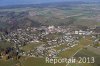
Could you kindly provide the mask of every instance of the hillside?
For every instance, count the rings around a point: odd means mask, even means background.
[[[79,2],[70,2],[54,3],[39,4],[31,5],[33,4],[27,5],[20,5],[0,7],[0,29],[13,29],[11,28],[15,29],[20,27],[21,28],[29,27],[30,26],[34,27],[35,25],[35,27],[43,25],[50,25],[61,26],[76,25],[80,25],[92,27],[95,25],[100,25],[100,21],[99,19],[100,15],[99,10],[100,12],[99,6],[100,6],[97,2],[96,4],[91,2],[91,3],[86,2],[82,2],[78,1]]]

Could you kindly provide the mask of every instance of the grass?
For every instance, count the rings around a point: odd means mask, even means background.
[[[41,58],[27,58],[23,60],[23,59],[20,60],[21,64],[21,66],[65,66],[67,64],[57,64],[47,63],[46,64],[45,59]]]
[[[91,64],[70,64],[67,66],[91,66]]]
[[[11,60],[3,61],[5,60],[0,60],[0,66],[16,66],[14,65],[18,62],[16,61]]]
[[[4,48],[4,49],[8,47],[12,47],[14,45],[12,43],[5,41],[0,41],[0,48]]]
[[[40,45],[41,45],[41,43],[37,43],[33,42],[35,43],[31,43],[27,45],[25,45],[22,49],[22,50],[27,51],[31,50],[35,48]]]
[[[74,57],[78,58],[79,57],[94,57],[95,59],[95,63],[93,64],[85,63],[86,65],[84,66],[100,66],[100,62],[99,64],[100,59],[100,55],[95,54],[93,50],[93,52],[88,50],[89,49],[84,49],[82,50],[75,55]],[[77,64],[79,63],[72,65],[73,64],[69,64],[69,66],[71,65],[72,66],[76,65],[77,66],[81,66],[85,64],[80,63],[82,64]]]
[[[59,54],[59,57],[68,57],[69,58],[70,57],[80,49],[85,47],[83,46],[86,46],[92,44],[92,41],[90,37],[88,37],[80,39],[79,45],[76,46],[72,48],[62,52]]]
[[[77,52],[77,49],[78,51],[81,47],[77,45],[78,46],[76,46],[72,48],[67,50],[60,53],[59,54],[58,56],[61,57],[65,57],[69,58],[70,57],[76,52]]]
[[[100,48],[89,47],[86,49],[98,55],[100,55]]]

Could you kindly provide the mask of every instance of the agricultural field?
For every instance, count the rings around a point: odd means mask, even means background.
[[[84,49],[79,52],[75,55],[76,59],[78,57],[94,57],[95,58],[95,62],[91,64],[87,63],[86,62],[87,65],[85,66],[99,66],[100,65],[99,60],[100,62],[100,54],[95,54],[100,52],[96,50],[97,51],[93,51],[92,49],[90,50],[91,47],[86,48],[88,49]],[[77,65],[77,66],[82,64],[83,63],[80,64],[76,63],[78,64],[74,64],[71,66]],[[69,66],[71,65],[70,63]],[[96,48],[92,48],[94,49]],[[84,66],[84,63],[83,64]]]
[[[24,46],[23,46],[21,50],[25,51],[29,51],[33,49],[42,44],[42,42],[39,43],[33,42],[28,44]]]

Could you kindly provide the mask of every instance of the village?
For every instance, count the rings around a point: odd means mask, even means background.
[[[4,41],[9,42],[13,44],[13,48],[5,49],[7,50],[2,50],[0,53],[0,57],[1,59],[5,56],[12,58],[14,57],[10,57],[11,55],[9,56],[10,51],[14,51],[12,52],[15,53],[16,56],[18,56],[17,58],[19,58],[20,55],[21,56],[36,57],[42,58],[47,57],[51,57],[51,58],[53,57],[54,58],[58,56],[60,52],[65,51],[72,48],[73,47],[77,45],[79,45],[79,41],[81,38],[85,38],[87,36],[91,36],[89,37],[93,38],[94,46],[98,48],[100,48],[100,46],[96,45],[99,44],[100,44],[100,27],[91,28],[85,29],[80,29],[74,26],[65,27],[63,26],[42,26],[37,28],[35,27],[29,27],[25,29],[17,29],[9,33],[4,34],[0,35],[0,41]],[[33,48],[32,49],[27,51],[23,50],[23,47],[29,45],[29,44],[33,44],[31,45],[35,47]],[[34,46],[35,45],[37,46]]]

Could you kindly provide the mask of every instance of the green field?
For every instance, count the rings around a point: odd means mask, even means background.
[[[0,48],[4,48],[4,49],[8,47],[12,47],[14,44],[11,43],[6,41],[0,41]]]
[[[91,51],[87,49],[84,49],[82,50],[75,55],[74,57],[78,58],[79,57],[94,57],[95,59],[95,63],[89,64],[91,63],[82,63],[78,64],[78,63],[71,65],[73,64],[69,64],[69,66],[72,65],[70,66],[75,66],[73,65],[78,66],[84,66],[82,65],[86,64],[86,66],[100,66],[100,62],[99,64],[100,59],[100,55],[94,53],[96,52],[100,53],[100,52],[96,51]]]
[[[85,48],[83,47],[91,44],[92,44],[92,41],[90,37],[88,37],[84,38],[80,39],[80,40],[78,45],[72,48],[60,53],[59,56],[61,57],[65,57],[69,58],[70,57],[75,53],[82,48]]]
[[[0,66],[16,66],[14,65],[18,62],[16,61],[11,60],[3,61],[5,60],[0,60]]]
[[[29,51],[33,49],[42,44],[42,42],[37,43],[35,42],[28,44],[22,47],[22,50],[25,51]]]

